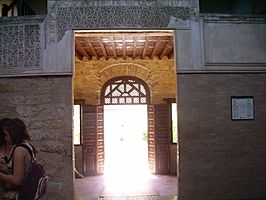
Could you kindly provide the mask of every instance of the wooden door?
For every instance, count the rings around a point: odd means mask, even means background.
[[[103,174],[104,170],[104,123],[103,110],[103,106],[97,106],[97,174]]]
[[[154,112],[155,110],[155,106],[153,105],[148,105],[148,139],[148,153],[149,169],[151,173],[155,173],[155,126],[154,128],[155,120]]]
[[[160,105],[155,105],[155,155],[155,173],[160,174],[169,174],[170,172],[170,150],[171,126],[171,115],[170,104],[158,104]]]
[[[104,170],[104,140],[103,113],[103,106],[99,106],[85,105],[83,108],[83,144],[84,166],[84,171],[86,175],[89,175],[102,174]]]
[[[93,175],[97,174],[97,159],[96,155],[97,151],[96,150],[97,140],[96,127],[97,129],[96,118],[97,111],[96,106],[86,105],[84,105],[83,108],[83,147],[84,167],[84,171],[86,175]]]

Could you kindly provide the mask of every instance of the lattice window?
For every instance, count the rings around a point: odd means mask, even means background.
[[[103,86],[102,93],[102,104],[107,105],[119,105],[138,104],[149,104],[149,91],[148,87],[144,81],[135,77],[117,77],[115,78],[110,80]]]

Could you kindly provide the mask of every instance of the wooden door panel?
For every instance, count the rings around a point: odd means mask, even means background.
[[[104,123],[103,118],[104,120],[103,113],[103,106],[97,106],[97,174],[102,174],[104,171]]]
[[[96,160],[94,155],[90,156],[91,155],[87,155],[85,158],[85,161],[87,168],[86,170],[89,172],[95,172],[96,170],[95,165],[96,167]]]
[[[158,159],[157,166],[157,173],[164,173],[168,174],[169,162],[169,152],[164,150],[163,151],[159,151],[161,152],[157,154],[157,161]]]
[[[94,175],[97,173],[96,160],[96,143],[97,139],[96,132],[96,107],[94,106],[88,105],[84,105],[83,108],[83,143],[84,171],[86,175]]]
[[[171,115],[170,108],[169,104],[157,104],[159,105],[155,105],[155,165],[155,172],[159,174],[169,174],[170,172],[170,136],[171,130],[170,132],[171,120]]]
[[[154,119],[155,121],[154,115],[154,111],[155,109],[154,105],[148,105],[148,153],[149,169],[151,173],[155,173],[155,142],[154,125]]]
[[[104,170],[104,144],[103,121],[103,106],[84,105],[83,110],[83,144],[84,164],[85,162],[84,170],[86,175],[89,175],[102,174]]]

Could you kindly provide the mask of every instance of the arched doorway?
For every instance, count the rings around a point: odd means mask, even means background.
[[[116,77],[106,82],[102,88],[101,102],[103,106],[104,116],[104,172],[106,183],[106,192],[108,193],[116,191],[120,194],[123,193],[131,193],[139,187],[147,182],[150,175],[148,161],[148,129],[147,104],[149,104],[150,94],[147,84],[142,80],[136,77],[128,76],[123,76],[121,77]]]
[[[106,176],[111,174],[116,177],[123,176],[130,172],[131,176],[134,172],[137,174],[144,174],[148,172],[148,142],[147,109],[147,105],[149,102],[149,89],[145,82],[137,77],[127,76],[117,77],[110,80],[105,83],[102,89],[102,105],[104,105],[104,147],[105,163],[104,167]]]

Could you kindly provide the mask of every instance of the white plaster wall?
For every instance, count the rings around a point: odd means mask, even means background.
[[[259,23],[259,21],[255,22],[244,21],[220,20],[219,21],[213,20],[206,20],[202,19],[202,31],[204,63],[205,66],[220,65],[221,67],[226,66],[244,65],[251,68],[257,65],[262,67],[266,67],[266,21]]]
[[[195,20],[190,20],[187,24],[187,26],[179,27],[176,26],[175,37],[177,72],[183,73],[198,72],[234,72],[236,71],[240,72],[247,71],[252,72],[256,71],[260,72],[266,70],[266,19],[257,17],[250,18],[244,17],[233,17],[205,16]]]
[[[64,37],[57,43],[52,43],[48,44],[46,49],[43,51],[43,55],[44,59],[42,65],[45,71],[44,73],[51,74],[72,74],[73,72],[74,60],[75,53],[74,52],[74,31],[66,31]]]

